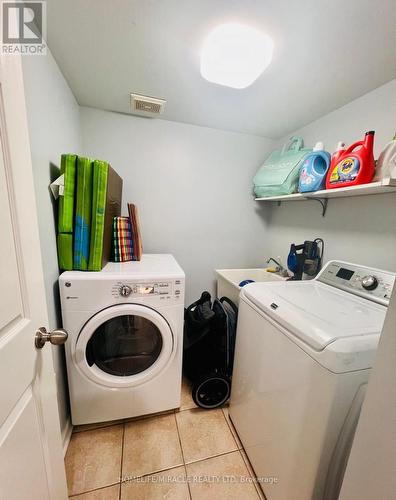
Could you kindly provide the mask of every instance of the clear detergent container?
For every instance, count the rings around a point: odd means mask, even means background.
[[[331,158],[330,154],[324,150],[324,146],[322,142],[317,142],[312,152],[307,155],[303,160],[300,172],[299,185],[299,191],[302,193],[315,191],[324,189],[327,173],[330,166]]]

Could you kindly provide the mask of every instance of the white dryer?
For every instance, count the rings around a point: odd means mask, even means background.
[[[113,420],[154,413],[180,407],[185,275],[172,255],[145,254],[140,262],[109,263],[99,272],[67,271],[59,277],[63,324],[70,336],[65,346],[72,419],[73,425]]]
[[[241,292],[232,390],[229,413],[268,500],[333,500],[337,498],[366,387],[395,279],[395,274],[347,263],[331,261],[313,281],[256,283],[247,285]]]

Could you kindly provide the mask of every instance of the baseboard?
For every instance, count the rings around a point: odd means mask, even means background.
[[[72,433],[73,427],[69,418],[65,427],[62,434],[63,448],[63,453],[65,457],[69,445]]]

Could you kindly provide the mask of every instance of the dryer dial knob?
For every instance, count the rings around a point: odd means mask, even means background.
[[[120,295],[124,297],[128,297],[131,294],[132,290],[130,286],[126,285],[122,285],[119,290]]]
[[[376,289],[378,286],[378,279],[374,276],[372,275],[368,275],[362,278],[362,287],[366,290],[370,291]]]

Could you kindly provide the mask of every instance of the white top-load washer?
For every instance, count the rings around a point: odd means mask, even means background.
[[[336,500],[338,494],[365,391],[395,278],[392,273],[343,262],[330,261],[313,281],[254,283],[246,286],[241,290],[232,391],[229,412],[236,429],[268,500]]]
[[[144,254],[140,262],[109,263],[99,272],[67,271],[59,277],[63,324],[70,336],[65,346],[72,419],[73,424],[84,424],[133,417],[172,409],[180,406],[185,275],[172,255],[158,254]]]

